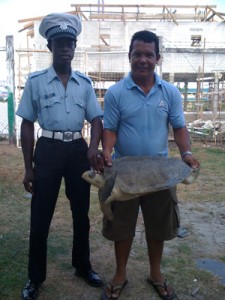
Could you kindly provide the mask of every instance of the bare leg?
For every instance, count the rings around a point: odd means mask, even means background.
[[[126,279],[126,268],[133,239],[128,239],[126,240],[117,242],[116,241],[114,245],[115,247],[116,267],[116,272],[113,278],[112,283],[114,285],[120,283],[120,284],[124,282]]]
[[[163,251],[164,243],[163,241],[155,240],[150,240],[147,242],[148,246],[148,251],[150,267],[150,278],[155,281],[162,282],[164,281],[164,279],[161,273],[161,267],[160,269]]]
[[[126,278],[126,268],[133,239],[128,239],[126,240],[115,242],[114,247],[115,251],[116,263],[116,270],[115,274],[110,283],[112,285],[110,286],[115,286],[119,284],[123,284],[125,282]],[[108,297],[112,296],[110,291],[107,287],[106,290],[105,290]],[[113,296],[115,297],[116,295],[114,292]]]
[[[157,282],[164,283],[165,280],[161,272],[161,262],[163,251],[164,245],[164,241],[154,240],[149,240],[147,241],[148,247],[148,251],[150,266],[150,279],[153,281]],[[168,286],[168,291],[167,291],[162,287],[158,287],[159,291],[160,289],[160,294],[165,295],[169,295],[173,294],[173,290],[172,288]]]

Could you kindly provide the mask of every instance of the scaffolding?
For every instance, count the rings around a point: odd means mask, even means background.
[[[121,46],[115,46],[112,42],[112,33],[105,24],[123,24],[124,28],[130,23],[139,22],[143,24],[149,24],[154,22],[156,28],[164,23],[166,28],[167,24],[178,27],[187,22],[201,26],[207,23],[212,24],[220,23],[225,21],[225,13],[216,11],[216,5],[161,5],[145,4],[130,5],[104,4],[103,1],[98,1],[98,4],[71,4],[72,10],[67,12],[79,16],[83,23],[97,24],[98,28],[98,38],[95,43],[90,45],[88,50],[82,49],[76,51],[74,67],[92,78],[97,97],[104,108],[103,98],[108,85],[119,80],[125,76],[129,70],[129,63],[127,57],[127,51]],[[197,31],[191,34],[190,46],[188,49],[183,46],[169,46],[160,35],[160,49],[162,58],[158,71],[163,78],[177,85],[182,94],[184,102],[184,111],[194,110],[195,118],[201,118],[205,111],[211,110],[214,116],[218,118],[223,117],[224,109],[224,94],[225,68],[220,70],[221,77],[218,79],[218,85],[215,79],[217,70],[207,68],[210,64],[211,54],[216,55],[225,61],[225,45],[220,48],[208,48],[206,39],[205,41]],[[24,83],[25,74],[29,74],[31,70],[31,62],[44,56],[48,58],[50,63],[50,52],[46,49],[37,49],[35,43],[32,48],[31,46],[35,37],[35,27],[44,16],[19,20],[18,22],[24,26],[18,32],[26,34],[27,44],[23,49],[16,49],[18,56],[18,89],[20,98]],[[187,59],[193,59],[193,71],[174,71],[174,65],[179,64],[181,67]],[[196,87],[193,89],[190,83],[195,83]],[[120,63],[116,63],[116,59],[119,59]],[[88,126],[84,129],[88,132]],[[204,87],[206,82],[207,88]],[[165,58],[169,56],[168,60]],[[171,66],[167,63],[170,62]]]

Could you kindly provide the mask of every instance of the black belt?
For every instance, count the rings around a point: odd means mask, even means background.
[[[65,131],[61,132],[59,131],[55,131],[43,130],[42,128],[42,132],[41,136],[49,138],[51,138],[59,140],[66,142],[69,142],[78,139],[82,138],[82,136],[81,132],[75,132]]]

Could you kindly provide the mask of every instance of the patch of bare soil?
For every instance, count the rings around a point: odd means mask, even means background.
[[[207,202],[203,203],[189,202],[184,202],[179,204],[181,222],[180,223],[180,227],[184,229],[186,233],[184,237],[178,237],[170,242],[165,244],[164,254],[169,255],[173,253],[175,246],[180,245],[181,240],[188,241],[189,245],[192,249],[193,253],[196,257],[217,258],[224,256],[225,242],[225,236],[224,232],[225,228],[225,204],[220,202],[212,202],[214,203]],[[141,242],[145,246],[143,223],[141,215],[139,218],[139,225],[137,228],[136,236],[137,242]]]
[[[185,202],[180,204],[181,220],[181,226],[187,228],[188,234],[187,239],[189,240],[193,250],[200,257],[220,257],[224,255],[225,243],[225,236],[224,232],[225,228],[225,204],[222,202],[213,202],[197,203]]]

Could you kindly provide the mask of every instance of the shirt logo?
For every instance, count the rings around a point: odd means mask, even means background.
[[[158,107],[159,108],[165,108],[166,106],[165,101],[164,103],[163,99],[161,99],[159,104]]]

